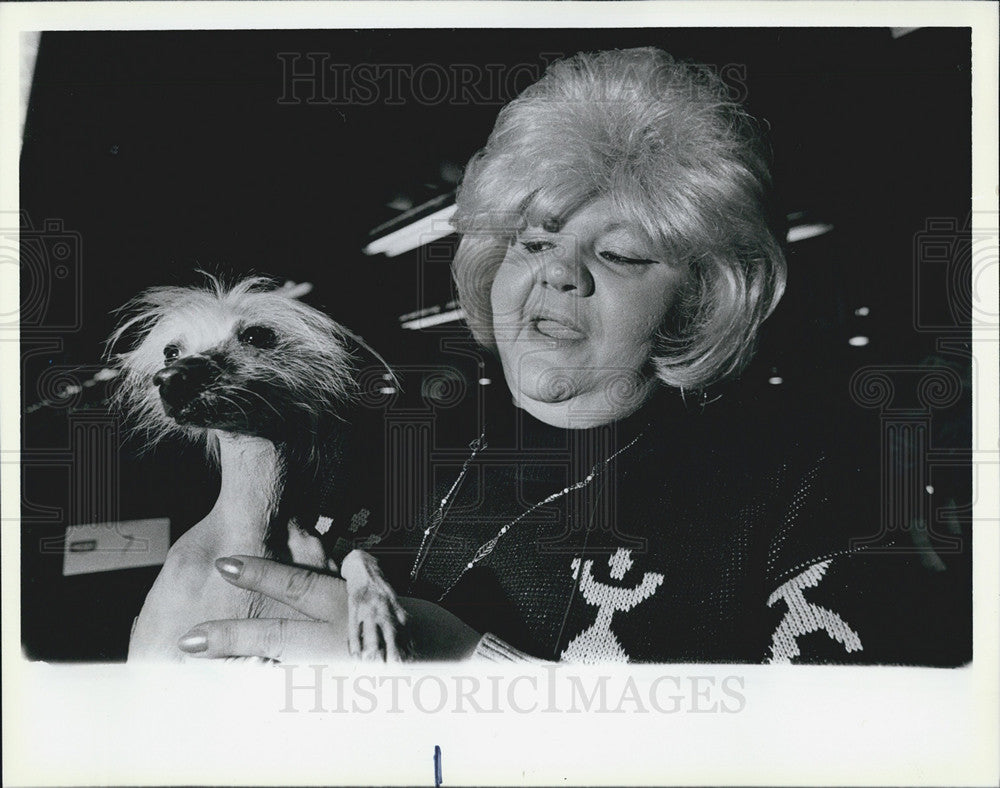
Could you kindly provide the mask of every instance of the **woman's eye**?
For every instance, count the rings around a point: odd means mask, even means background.
[[[602,251],[598,253],[600,258],[612,263],[622,265],[653,265],[659,261],[643,258],[636,258],[624,256],[611,251]]]
[[[170,344],[165,346],[163,352],[164,360],[167,362],[171,362],[179,357],[180,353],[179,347],[175,344]]]
[[[261,349],[269,349],[274,347],[277,343],[277,335],[273,330],[265,326],[251,326],[242,330],[238,336],[238,339],[241,344],[252,346]]]
[[[535,254],[553,249],[556,247],[556,243],[546,240],[530,240],[521,242],[523,248],[531,254]]]

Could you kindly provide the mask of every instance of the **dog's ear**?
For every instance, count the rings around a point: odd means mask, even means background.
[[[148,332],[151,325],[149,321],[143,321],[136,315],[132,315],[127,318],[121,320],[110,336],[105,340],[103,356],[106,362],[111,362],[122,355],[134,349]],[[117,311],[127,310],[128,304]]]
[[[120,362],[124,356],[134,351],[140,345],[160,317],[159,310],[153,309],[151,304],[147,303],[143,294],[127,303],[117,310],[121,317],[118,325],[105,342],[104,353],[105,360],[110,363]]]
[[[147,289],[115,311],[120,317],[120,322],[105,344],[105,358],[112,360],[135,350],[159,321],[174,311],[195,293],[202,292],[197,288],[163,286]]]

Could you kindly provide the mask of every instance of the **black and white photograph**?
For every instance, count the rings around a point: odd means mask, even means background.
[[[12,784],[827,783],[990,784],[996,774],[996,396],[997,322],[996,67],[978,53],[996,51],[995,4],[957,3],[924,26],[770,16],[762,3],[757,23],[672,21],[669,3],[541,3],[482,22],[467,6],[449,23],[446,4],[376,4],[386,15],[240,18],[269,4],[178,3],[213,14],[210,24],[183,14],[143,25],[142,3],[131,3],[117,25],[19,18],[2,51],[20,77],[5,76],[4,198],[4,657],[45,700],[18,691],[5,709],[5,738],[33,753]],[[809,748],[832,758],[840,735],[869,771],[821,767]],[[34,743],[55,717],[65,749],[43,764]],[[179,697],[227,704],[188,728]],[[294,736],[340,743],[295,760]],[[688,752],[656,750],[676,733],[693,741]],[[127,729],[113,745],[93,733],[113,723]],[[253,716],[262,722],[241,744],[234,732]],[[76,692],[103,699],[88,713]],[[19,708],[33,709],[10,733]]]

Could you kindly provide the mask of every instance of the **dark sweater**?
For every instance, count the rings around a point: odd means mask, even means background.
[[[754,420],[735,398],[690,409],[675,393],[663,390],[634,415],[620,422],[588,430],[561,430],[542,423],[512,406],[505,386],[494,384],[434,412],[432,420],[412,413],[393,428],[391,413],[383,418],[384,476],[369,456],[368,487],[352,483],[350,511],[340,513],[341,550],[356,544],[378,556],[397,591],[440,603],[478,631],[492,633],[523,652],[542,659],[600,662],[752,662],[775,661],[935,663],[961,660],[960,649],[934,643],[917,606],[935,597],[917,563],[880,542],[878,551],[864,543],[878,517],[874,505],[850,497],[865,487],[858,475],[833,466],[806,431],[772,430],[766,420]],[[472,453],[468,445],[482,434],[486,445],[472,460],[443,513],[438,511]],[[584,478],[596,468],[592,482],[529,512],[536,503]],[[467,569],[477,551],[523,514],[486,556]],[[379,436],[365,442],[369,455]]]

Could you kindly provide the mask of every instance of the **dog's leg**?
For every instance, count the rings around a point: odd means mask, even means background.
[[[409,656],[410,649],[405,629],[407,617],[392,588],[385,578],[379,567],[377,559],[364,551],[354,549],[342,560],[341,575],[346,583],[348,595],[348,637],[350,652],[367,660],[375,659],[382,653],[387,661],[400,661]]]

